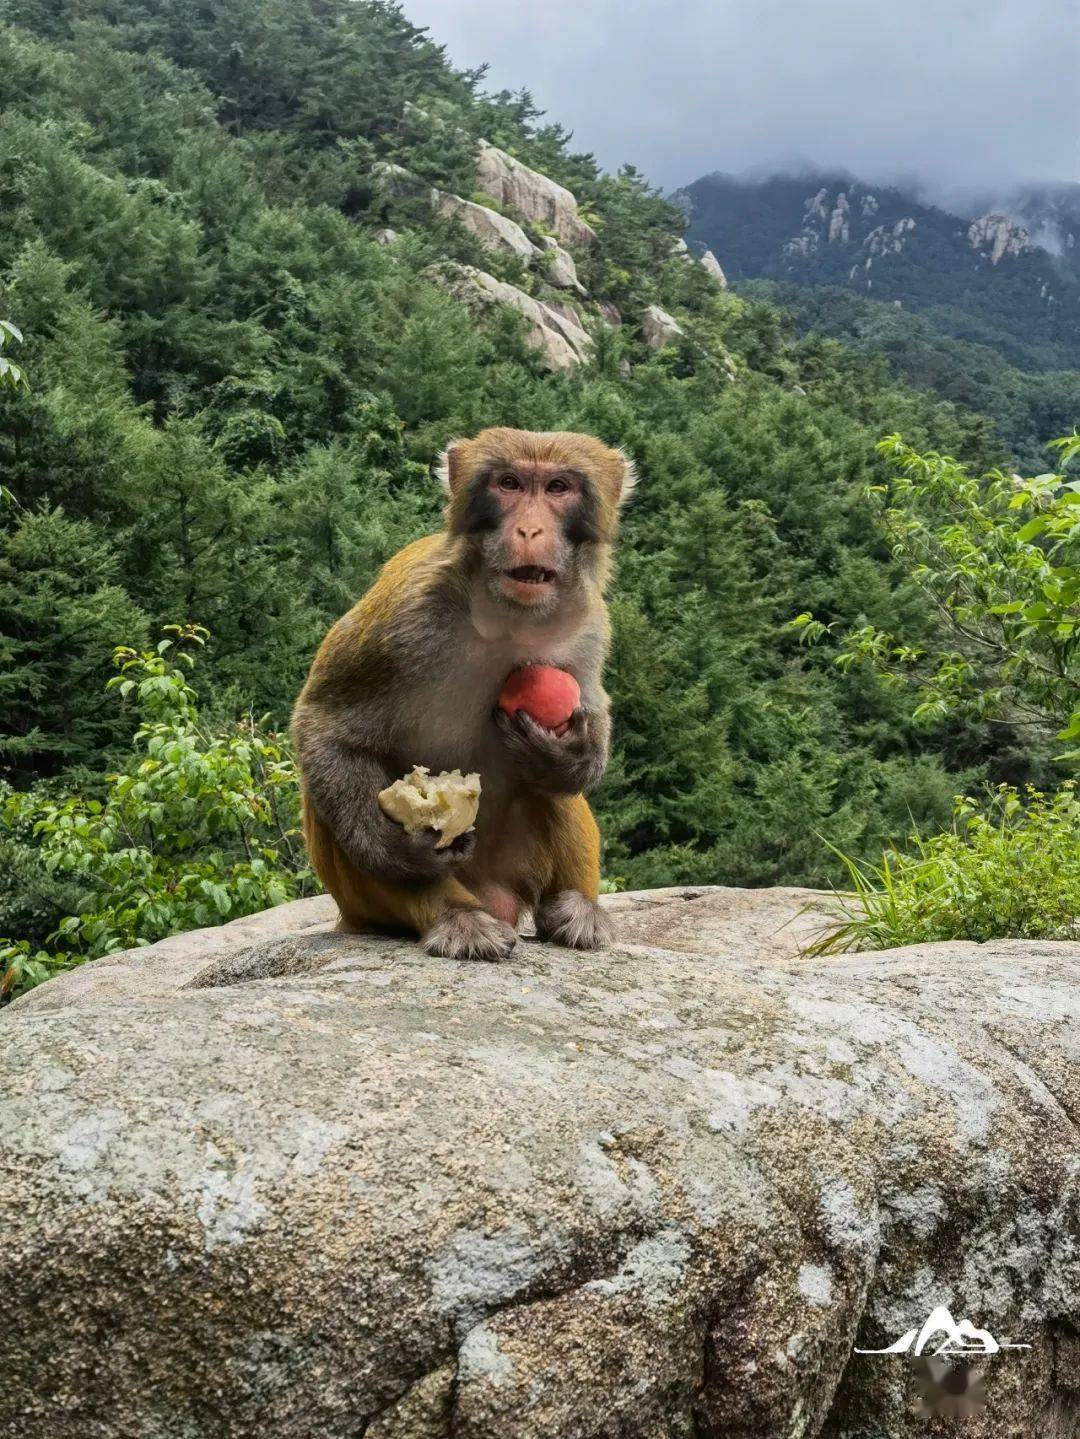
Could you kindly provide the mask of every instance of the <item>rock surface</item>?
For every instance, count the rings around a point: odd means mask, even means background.
[[[581,325],[575,311],[567,305],[539,300],[516,287],[474,267],[455,263],[445,263],[433,269],[432,275],[465,304],[480,312],[499,305],[510,307],[523,315],[528,323],[527,342],[541,352],[548,368],[555,371],[568,370],[589,357],[592,346],[591,338]]]
[[[965,1439],[1070,1439],[1080,1431],[1080,1173],[1080,944],[947,944],[823,961],[798,957],[824,902],[811,892],[686,889],[613,897],[614,949],[584,956],[525,939],[504,965],[451,965],[399,940],[330,934],[331,905],[315,900],[87,967],[35,991],[0,1017],[0,1154],[1,1434],[27,1439],[360,1439],[704,1439],[907,1439],[951,1431],[914,1414],[915,1376],[905,1357],[852,1352],[886,1346],[941,1305],[1018,1348],[982,1360],[988,1408],[964,1424]]]
[[[385,199],[407,200],[414,199],[425,199],[433,206],[437,203],[439,192],[426,181],[404,167],[392,162],[378,160],[373,167],[372,171],[378,192]]]
[[[557,288],[573,289],[580,295],[585,295],[587,291],[578,278],[576,267],[573,257],[551,237],[544,237],[543,274],[548,283]]]
[[[548,177],[532,169],[497,147],[481,140],[477,160],[476,181],[479,188],[503,205],[512,208],[527,219],[543,224],[562,244],[577,245],[589,244],[596,238],[595,231],[578,215],[577,200],[571,192]]]
[[[657,305],[649,305],[643,311],[641,325],[642,338],[651,349],[659,349],[673,342],[684,334],[684,330],[674,317]]]
[[[538,254],[536,248],[516,222],[489,208],[446,192],[436,192],[435,208],[442,217],[454,219],[490,249],[507,251],[530,264]]]
[[[702,267],[718,284],[722,289],[727,287],[726,276],[722,267],[711,249],[706,249],[700,257],[699,262]]]
[[[1028,232],[1005,214],[992,213],[977,218],[972,221],[968,229],[968,240],[970,245],[990,259],[992,264],[996,266],[1004,256],[1016,256],[1024,253],[1032,248]]]

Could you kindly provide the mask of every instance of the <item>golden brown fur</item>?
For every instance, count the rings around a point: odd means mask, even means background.
[[[623,456],[590,437],[494,429],[451,446],[443,461],[450,494],[445,531],[411,543],[387,562],[372,587],[323,639],[293,717],[304,782],[304,833],[315,871],[339,905],[343,926],[423,935],[434,953],[493,959],[507,952],[520,916],[530,908],[548,937],[589,948],[604,940],[604,922],[597,909],[600,849],[597,825],[579,788],[596,782],[606,757],[608,722],[600,675],[608,634],[603,592],[610,544],[629,467]],[[494,466],[512,464],[531,487],[529,515],[547,514],[549,475],[574,474],[581,502],[593,505],[603,535],[572,543],[553,534],[551,545],[560,567],[555,599],[533,610],[498,599],[487,543],[503,543],[521,510],[514,495],[499,497],[508,505],[505,532],[486,538],[468,531],[467,505]],[[480,771],[483,789],[475,832],[450,855],[388,821],[375,802],[376,792],[415,764]],[[565,741],[502,717],[495,702],[508,672],[529,661],[555,664],[574,673],[583,692],[573,734]]]

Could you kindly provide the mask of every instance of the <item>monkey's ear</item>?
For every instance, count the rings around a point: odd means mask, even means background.
[[[452,496],[458,491],[464,481],[467,467],[464,451],[464,441],[454,439],[439,455],[434,468],[436,476],[446,492]]]
[[[631,498],[638,482],[638,475],[635,463],[622,449],[617,449],[616,452],[622,463],[622,473],[621,486],[618,501],[619,506],[625,505]]]

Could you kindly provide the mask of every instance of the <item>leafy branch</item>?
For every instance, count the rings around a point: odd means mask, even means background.
[[[200,625],[167,626],[155,650],[115,649],[117,672],[105,686],[142,718],[126,765],[106,777],[104,799],[74,794],[58,799],[48,790],[7,791],[0,805],[0,837],[13,839],[30,831],[41,868],[76,885],[77,901],[41,950],[24,941],[0,941],[0,999],[40,982],[56,970],[120,949],[149,944],[170,934],[227,921],[314,891],[299,831],[297,772],[284,741],[253,716],[220,728],[203,723],[189,675],[209,633]]]
[[[891,683],[908,685],[916,692],[915,720],[933,724],[954,713],[1031,728],[1067,741],[1080,741],[1080,483],[1058,473],[1024,479],[998,471],[974,478],[951,457],[934,452],[922,456],[893,434],[876,447],[897,470],[889,484],[867,491],[880,502],[879,520],[896,557],[942,621],[942,643],[923,648],[869,623],[838,634],[835,661],[840,668],[866,663]],[[822,643],[835,630],[805,611],[790,622],[804,644]],[[1080,433],[1055,442],[1064,471],[1080,451]],[[1077,761],[1080,750],[1074,747],[1060,758]]]

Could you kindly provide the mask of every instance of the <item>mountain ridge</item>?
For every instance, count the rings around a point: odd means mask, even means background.
[[[981,210],[975,199],[956,214],[898,185],[870,185],[838,167],[759,179],[714,172],[676,191],[671,198],[686,214],[688,242],[715,251],[731,280],[764,279],[805,286],[836,285],[863,296],[909,307],[929,316],[944,333],[961,340],[991,345],[1017,368],[1036,371],[1080,366],[1080,260],[1074,261],[1080,227],[1080,187],[1017,187],[1011,209]],[[1048,239],[1058,253],[1039,245],[1033,236]]]

